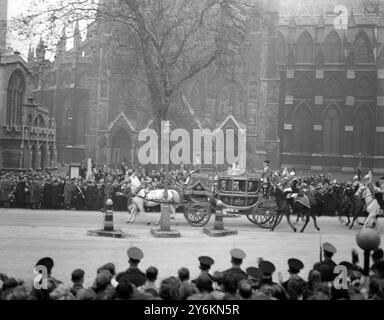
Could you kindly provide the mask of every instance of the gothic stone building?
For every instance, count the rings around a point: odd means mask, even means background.
[[[0,169],[34,169],[38,170],[52,168],[56,168],[56,151],[55,140],[56,132],[54,119],[50,118],[48,110],[39,104],[36,104],[31,96],[32,92],[30,84],[32,76],[25,62],[18,54],[0,57]]]
[[[26,63],[19,54],[9,55],[6,52],[7,7],[7,0],[0,0],[0,169],[43,169],[56,167],[56,147],[55,142],[56,132],[54,119],[50,117],[48,110],[39,104],[36,104],[32,98],[32,75]]]
[[[384,170],[384,13],[378,10],[373,13],[364,12],[358,13],[350,9],[346,28],[334,28],[336,15],[332,13],[320,12],[316,15],[291,17],[280,16],[277,51],[281,82],[280,91],[280,117],[279,134],[282,144],[281,162],[283,166],[295,167],[300,169],[352,171],[358,167],[365,169],[375,169],[378,173]]]
[[[43,104],[53,106],[50,110],[55,116],[57,124],[57,144],[59,161],[69,162],[78,161],[90,157],[98,163],[118,166],[122,161],[131,164],[138,164],[138,134],[141,130],[153,126],[149,96],[146,84],[139,80],[143,70],[137,70],[135,57],[127,56],[126,52],[114,44],[110,35],[111,29],[108,24],[97,21],[88,27],[86,39],[81,38],[78,26],[75,27],[74,47],[68,51],[64,35],[57,49],[57,55],[54,63],[46,63],[41,78],[38,71],[35,75],[35,98]],[[264,160],[268,157],[276,168],[280,162],[280,142],[278,136],[278,94],[279,86],[278,71],[275,59],[277,35],[278,11],[278,1],[267,0],[251,18],[249,32],[244,42],[240,44],[233,58],[232,68],[226,72],[211,70],[205,70],[185,87],[183,94],[174,99],[169,114],[170,120],[175,128],[197,129],[202,128],[216,129],[220,128],[247,129],[248,163],[249,168],[261,167]],[[44,57],[42,44],[35,54]],[[39,60],[31,50],[29,61]],[[44,63],[35,64],[35,69],[39,70]]]

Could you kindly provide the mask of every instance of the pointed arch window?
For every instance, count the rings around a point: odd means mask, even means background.
[[[354,145],[354,153],[357,154],[361,153],[364,155],[368,155],[372,154],[373,129],[374,127],[371,115],[369,111],[368,106],[364,105],[359,110],[355,116],[354,133],[354,137],[353,141]]]
[[[356,64],[357,63],[369,63],[373,62],[373,56],[372,52],[371,43],[367,35],[363,32],[362,32],[358,34],[354,43],[355,57]]]
[[[287,45],[284,37],[280,32],[278,36],[277,51],[277,63],[280,64],[287,64],[287,56],[288,54],[287,49]]]
[[[257,81],[251,81],[249,84],[249,100],[253,101],[257,101],[259,96],[259,86]]]
[[[330,32],[330,33],[326,38],[324,44],[324,57],[325,63],[337,63],[342,62],[342,42],[340,37],[337,32],[334,30]]]
[[[340,115],[338,109],[335,105],[331,105],[327,110],[325,114],[323,126],[323,152],[327,154],[341,154],[341,141],[342,123]]]
[[[312,119],[311,112],[308,106],[303,104],[296,111],[294,115],[293,128],[293,149],[295,152],[306,153],[311,152],[311,143],[312,123]]]
[[[313,63],[314,61],[314,50],[315,46],[313,38],[311,36],[308,31],[305,31],[300,37],[297,43],[296,58],[297,56],[297,63]]]
[[[8,125],[22,125],[22,111],[24,102],[26,85],[24,76],[20,70],[16,70],[11,76],[9,81],[7,93],[7,113],[6,117]]]
[[[38,115],[35,119],[34,124],[35,127],[41,128],[45,128],[46,124],[45,126],[45,121],[42,115]]]

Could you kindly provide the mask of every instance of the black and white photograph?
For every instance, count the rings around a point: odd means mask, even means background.
[[[384,215],[384,0],[0,0],[0,300],[68,301],[123,300],[145,301],[144,305],[135,306],[141,317],[187,318],[194,316],[245,316],[242,300],[308,301],[319,300],[384,300],[384,253],[383,249]]]

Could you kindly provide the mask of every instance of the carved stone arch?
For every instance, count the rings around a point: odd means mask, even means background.
[[[41,143],[39,144],[40,156],[40,164],[39,168],[43,170],[44,170],[49,167],[49,161],[48,157],[49,155],[48,148],[46,144],[47,143]]]
[[[325,63],[339,63],[343,61],[343,44],[342,39],[339,34],[335,29],[332,29],[325,38],[323,43],[324,51],[324,59]]]
[[[370,63],[374,62],[373,49],[372,42],[370,38],[367,33],[363,30],[360,30],[356,35],[353,45],[354,50],[355,62],[355,63],[359,64],[360,63]]]
[[[343,131],[344,118],[343,113],[339,105],[335,102],[331,102],[325,109],[322,115],[322,119],[323,124],[322,128],[323,136],[323,153],[328,154],[342,154],[342,145]]]
[[[314,39],[308,30],[304,30],[301,34],[296,43],[296,48],[295,52],[296,56],[296,63],[312,63],[314,62],[315,54],[315,43]]]
[[[325,96],[333,98],[339,98],[343,97],[344,93],[344,89],[342,80],[336,75],[331,75],[327,80],[325,84]]]
[[[27,90],[25,76],[22,70],[17,67],[10,75],[8,82],[6,106],[6,120],[8,125],[20,125],[22,122],[22,115],[23,105],[25,101],[25,91]]]
[[[40,164],[40,151],[39,147],[40,147],[37,142],[35,142],[30,145],[30,156],[31,162],[30,160],[31,168],[34,169],[41,169],[39,168]]]
[[[371,109],[367,104],[360,104],[356,109],[353,115],[354,122],[353,143],[353,153],[356,154],[371,155],[373,154],[374,140],[375,129],[374,120],[374,114]]]
[[[277,44],[277,56],[276,60],[278,64],[283,64],[283,65],[287,64],[288,60],[288,48],[287,41],[284,35],[279,31],[278,31],[277,35],[278,39]]]
[[[45,128],[46,126],[47,120],[46,122],[45,116],[44,118],[41,114],[37,114],[33,120],[33,125],[34,127]]]
[[[364,74],[357,78],[356,83],[355,94],[357,98],[366,98],[370,99],[374,98],[376,85],[372,79],[368,76],[368,75]]]
[[[304,153],[310,153],[312,150],[311,143],[312,139],[313,115],[312,111],[309,105],[305,102],[300,102],[295,108],[292,114],[292,148],[295,152]]]
[[[130,130],[128,126],[123,123],[119,123],[111,129],[109,136],[109,144],[111,152],[110,159],[110,165],[117,167],[123,162],[128,163],[132,163],[132,135]]]

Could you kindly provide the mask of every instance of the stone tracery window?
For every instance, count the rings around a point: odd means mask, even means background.
[[[341,153],[341,140],[342,124],[340,115],[337,107],[333,104],[334,105],[330,106],[326,112],[323,125],[323,152],[327,154],[337,154]]]
[[[314,59],[314,52],[315,46],[314,41],[312,37],[309,33],[308,31],[304,31],[304,32],[300,37],[297,43],[296,58],[297,63],[313,63]]]
[[[309,108],[306,104],[302,104],[296,111],[294,115],[293,128],[293,150],[297,152],[302,152],[302,153],[311,151],[311,147],[312,121],[312,116],[311,112]]]
[[[24,101],[26,85],[24,76],[20,70],[16,70],[12,75],[9,82],[7,93],[7,115],[6,117],[8,125],[21,125],[22,121],[22,113]]]
[[[369,106],[365,105],[360,108],[355,117],[354,132],[354,137],[353,141],[354,145],[354,153],[357,154],[361,153],[364,155],[368,155],[372,154],[372,143],[374,140],[373,132],[374,134],[374,126],[369,110]]]
[[[339,36],[335,30],[332,30],[325,40],[324,45],[324,53],[325,63],[337,63],[342,61],[342,44],[340,36]]]
[[[373,57],[370,40],[369,39],[367,35],[363,32],[362,32],[357,35],[354,45],[355,55],[355,59],[356,63],[369,63],[373,62]]]
[[[277,63],[280,64],[287,64],[288,51],[286,42],[283,35],[279,32],[278,36],[277,51]]]

